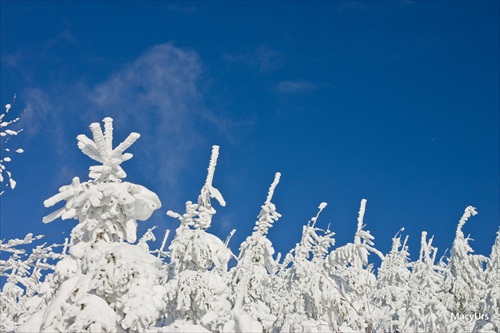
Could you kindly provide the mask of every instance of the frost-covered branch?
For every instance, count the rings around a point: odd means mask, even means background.
[[[0,154],[10,153],[12,149],[5,147],[11,137],[19,134],[23,130],[14,130],[9,127],[13,124],[20,120],[22,113],[15,119],[8,121],[3,120],[7,115],[14,104],[16,100],[16,95],[14,95],[13,102],[10,104],[5,105],[5,111],[0,114]],[[0,156],[0,186],[1,188],[7,179],[8,181],[5,187],[15,188],[17,183],[12,177],[12,173],[7,168],[6,164],[12,161],[11,156]],[[23,149],[19,148],[12,152],[19,153],[19,154],[24,152]],[[4,194],[4,190],[0,190],[0,195]]]

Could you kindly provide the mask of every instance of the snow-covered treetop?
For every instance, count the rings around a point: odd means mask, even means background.
[[[218,201],[220,205],[224,207],[226,203],[219,190],[215,188],[212,184],[218,157],[219,153],[219,146],[215,145],[211,147],[212,149],[211,157],[208,169],[208,172],[205,184],[202,189],[200,195],[198,199],[198,203],[199,207],[204,207],[208,210],[213,209],[211,205],[210,198],[214,198]]]
[[[258,219],[254,228],[254,231],[256,231],[263,235],[267,234],[269,228],[273,226],[271,225],[282,216],[276,210],[275,205],[271,202],[275,189],[279,182],[281,175],[278,171],[275,175],[274,180],[269,189],[267,198],[258,216]]]
[[[319,216],[326,207],[328,203],[322,202],[318,207],[318,211],[316,215],[310,219],[307,225],[303,227],[303,231],[300,246],[296,248],[296,254],[298,258],[307,259],[311,251],[313,251],[316,257],[321,257],[322,255],[327,253],[329,247],[334,244],[334,239],[331,237],[335,234],[326,229],[326,231],[315,227],[317,221]],[[324,235],[319,235],[317,231],[323,231]]]
[[[374,237],[369,230],[364,230],[365,225],[363,223],[364,216],[366,208],[367,199],[362,199],[361,201],[357,224],[357,230],[355,234],[354,241],[336,249],[329,254],[329,261],[331,266],[339,266],[350,265],[359,269],[360,269],[364,266],[368,265],[368,256],[370,252],[376,254],[380,259],[384,260],[384,255],[372,245],[374,245],[373,241]]]
[[[360,209],[358,214],[358,218],[357,231],[355,235],[354,243],[356,244],[360,244],[361,242],[361,238],[367,239],[367,240],[370,245],[374,244],[370,244],[373,237],[370,237],[370,234],[366,235],[366,232],[364,232],[363,227],[364,227],[363,222],[364,216],[366,209],[366,204],[367,200],[366,199],[362,199],[360,205]]]
[[[42,222],[47,223],[59,218],[66,219],[79,219],[79,225],[73,229],[71,237],[86,241],[94,241],[98,239],[104,239],[108,242],[126,240],[130,243],[136,242],[136,220],[147,220],[155,210],[161,208],[161,203],[157,195],[143,186],[121,181],[126,175],[120,165],[124,161],[129,160],[133,155],[129,153],[124,153],[139,137],[139,133],[132,133],[114,149],[112,148],[113,134],[112,119],[107,116],[104,120],[104,135],[99,124],[95,123],[90,125],[94,140],[91,140],[83,134],[78,136],[78,146],[82,152],[103,165],[90,167],[90,177],[95,180],[81,183],[79,177],[74,177],[71,184],[60,187],[59,193],[44,201],[45,207],[50,207],[65,199],[66,205],[45,217]]]
[[[129,153],[124,153],[141,135],[134,132],[130,133],[128,137],[113,150],[113,118],[107,117],[103,119],[104,125],[104,134],[99,123],[92,123],[90,126],[93,136],[93,140],[89,139],[86,135],[82,134],[77,136],[78,146],[83,153],[103,165],[91,166],[90,169],[89,177],[100,182],[112,181],[117,182],[126,177],[126,174],[119,164],[130,159],[134,156]]]
[[[427,242],[427,232],[423,231],[421,235],[421,244],[419,258],[419,262],[423,262],[429,265],[433,265],[435,262],[438,248],[432,246],[433,238],[432,236]]]
[[[215,145],[212,147],[212,151],[206,181],[198,198],[198,203],[194,204],[190,201],[186,201],[186,213],[182,215],[169,210],[167,213],[168,216],[179,219],[182,226],[193,226],[197,229],[208,229],[211,224],[212,217],[216,212],[211,203],[211,198],[215,198],[221,206],[225,206],[226,203],[220,192],[212,184],[219,153],[219,146]]]
[[[457,235],[462,232],[462,228],[463,226],[471,216],[475,216],[477,213],[477,212],[474,207],[470,206],[469,206],[465,209],[464,213],[459,221],[459,223],[457,227]]]

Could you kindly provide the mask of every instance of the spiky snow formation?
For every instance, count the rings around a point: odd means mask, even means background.
[[[92,123],[90,126],[93,136],[93,141],[83,134],[77,136],[78,146],[83,153],[92,159],[100,163],[100,165],[90,167],[89,177],[100,182],[111,181],[119,181],[127,176],[125,172],[119,164],[130,159],[134,156],[129,153],[124,153],[140,136],[140,134],[133,132],[121,143],[117,147],[113,149],[113,120],[109,117],[103,118],[104,126],[104,134],[99,123]]]
[[[12,174],[7,168],[6,163],[8,163],[12,160],[9,154],[12,150],[6,147],[6,145],[11,137],[19,134],[23,129],[17,130],[10,129],[11,125],[19,121],[21,116],[9,121],[3,120],[7,115],[15,102],[16,97],[14,94],[14,99],[12,104],[6,104],[4,112],[0,114],[0,154],[2,154],[0,157],[0,196],[5,192],[1,187],[9,187],[13,190],[16,186],[16,181],[12,178]],[[12,152],[19,153],[24,153],[23,149],[19,148]],[[6,179],[8,181],[6,185],[5,183]]]

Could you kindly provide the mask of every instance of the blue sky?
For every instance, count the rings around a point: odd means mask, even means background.
[[[227,206],[219,209],[210,230],[224,239],[234,227],[237,231],[231,243],[234,250],[250,233],[276,171],[283,173],[273,201],[283,216],[268,233],[277,251],[286,252],[300,240],[301,226],[316,214],[320,201],[329,203],[317,223],[321,228],[330,224],[339,246],[353,239],[360,199],[368,199],[365,223],[375,237],[376,247],[385,253],[390,249],[390,239],[404,226],[413,259],[418,255],[421,230],[433,235],[441,255],[452,243],[457,223],[467,205],[476,206],[479,214],[468,222],[464,229],[475,241],[471,244],[477,253],[489,254],[499,223],[499,1],[270,2],[19,2],[1,1],[1,103],[6,104],[17,94],[13,113],[27,110],[19,124],[25,131],[8,143],[10,148],[22,147],[26,153],[15,156],[9,166],[19,186],[1,197],[1,238],[23,237],[27,232],[49,235],[49,243],[62,231],[68,233],[77,221],[56,221],[44,226],[41,218],[53,210],[44,208],[42,203],[75,176],[86,179],[91,161],[76,148],[76,135],[83,133],[90,135],[88,124],[113,116],[116,142],[135,130],[143,135],[130,150],[135,158],[123,164],[128,181],[146,186],[158,194],[164,206],[140,227],[158,226],[158,238],[165,229],[176,230],[177,221],[166,216],[166,210],[183,211],[185,200],[195,200],[205,179],[212,144],[221,146],[214,184],[226,198]]]

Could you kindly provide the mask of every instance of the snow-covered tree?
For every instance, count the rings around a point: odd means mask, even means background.
[[[319,216],[327,204],[323,202],[319,206],[318,213],[303,228],[301,242],[286,256],[281,268],[282,284],[280,288],[280,306],[277,316],[276,326],[278,330],[304,332],[325,332],[336,331],[343,325],[345,316],[347,316],[349,300],[346,298],[347,290],[345,281],[337,275],[328,271],[326,259],[330,246],[334,245],[333,233],[329,229],[323,230],[316,226]]]
[[[467,220],[472,216],[478,214],[473,206],[468,206],[458,224],[455,239],[451,249],[449,261],[444,273],[443,289],[448,295],[445,299],[445,303],[449,311],[455,315],[471,315],[479,312],[479,302],[484,298],[486,290],[486,285],[484,281],[484,276],[483,265],[486,260],[484,256],[473,254],[473,250],[469,244],[470,237],[465,237],[462,229]],[[464,330],[463,324],[467,321],[461,321],[460,326],[457,330]],[[467,326],[467,330],[472,329]]]
[[[443,302],[444,293],[441,288],[443,280],[443,267],[436,264],[437,247],[432,246],[433,237],[427,241],[427,232],[422,232],[420,253],[418,261],[412,263],[412,270],[409,281],[409,301],[407,307],[400,314],[402,324],[401,329],[402,332],[409,330],[417,332],[433,332],[435,331],[444,332],[448,330],[447,326],[451,317],[446,307]]]
[[[373,247],[373,241],[374,237],[368,230],[364,230],[363,220],[366,208],[366,199],[362,199],[358,216],[357,230],[354,238],[354,242],[335,249],[328,256],[328,266],[331,273],[340,276],[347,282],[349,289],[350,303],[352,310],[346,318],[349,326],[354,330],[372,330],[374,323],[378,320],[379,310],[371,304],[371,294],[376,287],[376,277],[373,271],[373,265],[369,263],[368,258],[370,253],[376,254],[383,260],[384,256],[380,251]]]
[[[490,256],[488,259],[485,275],[485,280],[486,286],[485,297],[480,301],[479,308],[479,314],[482,316],[477,320],[474,328],[474,332],[489,332],[491,331],[496,332],[500,331],[500,230],[498,230],[496,238]]]
[[[10,138],[19,134],[23,130],[14,130],[11,128],[13,124],[20,120],[20,116],[14,119],[10,120],[3,120],[8,114],[14,104],[16,97],[14,94],[14,99],[12,103],[5,105],[5,110],[0,115],[0,184],[0,196],[5,192],[3,188],[8,187],[14,189],[16,186],[16,181],[12,177],[12,173],[7,168],[6,163],[8,163],[12,160],[9,154],[12,150],[6,146]],[[23,153],[23,149],[19,148],[15,150],[12,152],[18,153]],[[4,183],[7,181],[7,184]]]
[[[410,270],[408,246],[406,246],[408,235],[402,244],[400,232],[404,230],[404,227],[392,240],[392,245],[390,253],[385,256],[377,275],[377,287],[373,293],[374,304],[381,309],[384,315],[379,317],[379,321],[376,325],[378,330],[383,331],[401,331],[401,328],[404,324],[401,319],[405,317],[405,311],[409,298],[409,286]]]
[[[48,245],[45,243],[33,247],[29,255],[24,247],[32,245],[37,241],[44,238],[44,235],[34,236],[30,232],[22,239],[12,239],[5,243],[0,239],[0,252],[9,253],[13,254],[6,260],[0,260],[0,278],[5,278],[0,294],[0,332],[6,332],[11,331],[24,322],[34,313],[46,305],[46,300],[42,295],[47,293],[42,275],[53,272],[55,268],[54,261],[63,258],[66,252],[68,244],[68,238],[64,244],[56,244]],[[58,249],[62,247],[62,251]]]
[[[276,317],[270,312],[276,300],[271,284],[277,269],[277,264],[274,258],[274,249],[271,242],[266,236],[268,230],[281,216],[276,210],[275,206],[271,201],[276,187],[279,182],[281,174],[276,172],[274,180],[269,189],[267,198],[259,214],[252,233],[241,245],[237,265],[232,271],[232,282],[234,298],[233,313],[233,319],[226,324],[226,331],[243,332],[271,332]]]
[[[167,215],[179,219],[180,225],[170,246],[170,259],[168,281],[165,285],[167,292],[166,300],[169,305],[162,321],[166,331],[176,327],[181,330],[187,325],[201,330],[220,331],[225,323],[229,320],[231,306],[229,300],[230,290],[226,283],[228,267],[228,262],[233,255],[225,243],[214,235],[205,231],[210,227],[213,216],[216,212],[211,203],[211,198],[215,198],[221,206],[225,206],[225,202],[221,194],[212,184],[219,151],[219,146],[213,146],[207,177],[196,204],[190,201],[186,202],[186,212],[182,215],[168,210]]]
[[[77,219],[79,223],[72,230],[68,254],[56,264],[54,274],[48,277],[48,283],[53,291],[52,297],[45,308],[36,313],[18,328],[19,332],[27,331],[90,332],[113,332],[127,330],[144,331],[157,322],[166,305],[163,299],[166,291],[160,283],[165,274],[160,260],[132,243],[136,241],[137,220],[147,220],[154,211],[162,206],[156,194],[142,186],[120,181],[127,176],[119,164],[131,158],[132,154],[124,153],[140,136],[136,133],[131,133],[123,142],[113,149],[113,127],[111,118],[104,118],[104,134],[99,123],[90,124],[90,128],[93,134],[93,141],[84,135],[78,135],[78,146],[82,152],[101,164],[90,168],[90,181],[80,182],[79,177],[74,178],[71,184],[60,188],[59,193],[43,202],[48,208],[62,201],[66,201],[63,207],[43,219],[46,224],[60,217],[64,219]]]
[[[77,223],[64,243],[47,245],[46,237],[29,234],[23,238],[0,242],[0,253],[10,253],[10,258],[0,260],[0,331],[5,332],[260,332],[272,333],[285,332],[494,332],[500,328],[500,295],[499,286],[500,230],[489,258],[474,254],[462,230],[466,220],[477,212],[468,206],[459,222],[449,260],[436,262],[437,249],[423,231],[419,259],[410,263],[406,242],[399,232],[394,236],[390,252],[385,256],[374,247],[374,238],[363,223],[367,200],[361,201],[354,242],[330,250],[335,244],[334,231],[318,228],[319,216],[327,205],[321,202],[317,214],[303,227],[301,241],[280,261],[280,254],[276,256],[267,232],[281,216],[271,200],[281,175],[276,173],[252,232],[240,246],[236,257],[227,246],[233,231],[225,242],[207,231],[216,212],[211,199],[224,206],[224,198],[212,184],[220,147],[213,146],[206,179],[196,202],[187,201],[185,214],[166,212],[181,223],[167,249],[168,229],[159,249],[151,249],[148,242],[156,240],[152,226],[141,237],[137,237],[137,220],[147,220],[161,204],[156,194],[142,186],[122,181],[127,176],[121,165],[133,156],[126,151],[140,136],[134,132],[113,149],[113,123],[111,118],[104,118],[104,132],[99,123],[91,124],[92,140],[83,134],[77,137],[79,150],[98,163],[89,169],[90,180],[82,181],[77,177],[44,202],[46,207],[62,205],[42,220],[46,223],[59,219],[77,219]],[[368,256],[373,253],[383,261],[376,275]],[[9,180],[9,187],[15,185],[3,165],[1,170]],[[237,259],[236,264],[228,271],[230,258]],[[14,134],[5,130],[2,137]],[[13,122],[3,122],[2,129]]]

